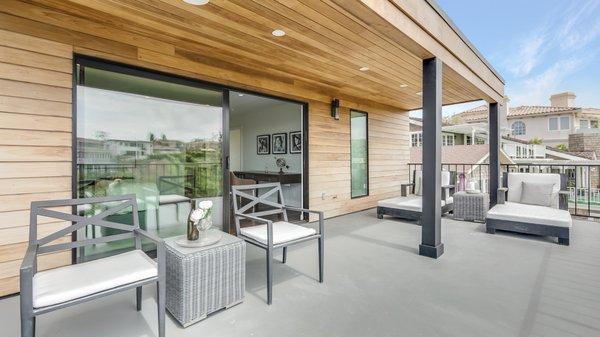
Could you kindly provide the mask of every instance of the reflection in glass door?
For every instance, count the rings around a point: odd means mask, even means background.
[[[77,145],[77,194],[78,198],[133,194],[137,197],[141,227],[161,237],[167,237],[184,234],[190,199],[212,199],[214,204],[213,221],[216,227],[221,227],[222,188],[222,153],[223,125],[222,91],[202,88],[186,83],[170,81],[166,78],[151,78],[139,73],[124,72],[121,67],[88,65],[83,61],[78,64],[76,125]],[[98,256],[127,249],[132,245],[131,239],[126,241],[99,245],[92,248],[87,248],[82,257]],[[80,236],[95,237],[114,234],[110,229],[89,226]],[[130,224],[131,214],[129,210],[114,216],[109,220]],[[110,205],[101,205],[77,210],[86,215],[97,214]]]

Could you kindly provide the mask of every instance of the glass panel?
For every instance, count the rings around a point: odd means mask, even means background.
[[[351,197],[368,196],[368,139],[367,126],[368,128],[367,114],[363,112],[351,111]]]
[[[570,128],[570,118],[567,116],[562,116],[564,117],[560,117],[560,121],[561,127],[562,130],[566,130]]]
[[[222,92],[86,67],[79,74],[77,90],[77,151],[78,197],[90,197],[133,194],[137,197],[139,222],[142,228],[161,237],[168,237],[185,233],[190,198],[210,199],[218,210],[222,204],[222,173],[221,162],[222,140]],[[129,241],[95,245],[92,249],[86,248],[85,256],[128,249],[133,243]],[[86,236],[95,237],[114,234],[112,230],[98,227],[86,229]],[[109,220],[131,224],[131,211],[113,216]],[[89,214],[97,214],[108,206],[99,205],[91,209],[79,210]],[[222,222],[220,212],[212,211],[213,223],[217,228]]]
[[[558,118],[554,117],[550,118],[549,119],[549,130],[553,131],[554,130],[558,130]]]

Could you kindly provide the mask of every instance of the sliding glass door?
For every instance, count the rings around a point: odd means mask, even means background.
[[[223,148],[223,90],[208,89],[180,79],[170,79],[164,75],[146,74],[137,70],[130,71],[119,66],[105,65],[82,60],[77,65],[76,112],[76,166],[77,176],[75,185],[78,198],[128,194],[133,193],[137,197],[141,227],[162,237],[184,234],[190,199],[210,199],[214,201],[213,220],[217,228],[222,224],[223,186],[222,152]],[[131,241],[95,247],[86,251],[85,256],[117,251],[129,248]],[[108,229],[87,228],[83,236],[94,237],[113,234]],[[106,206],[79,209],[79,213],[98,214]],[[127,223],[132,215],[125,213],[114,216],[114,221]]]

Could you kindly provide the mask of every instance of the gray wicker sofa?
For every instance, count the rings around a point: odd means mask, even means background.
[[[562,174],[530,173],[505,173],[503,177],[503,188],[498,188],[498,204],[488,211],[486,222],[486,231],[491,234],[499,230],[544,236],[557,237],[560,245],[569,245],[572,221],[568,208],[568,197],[566,176]],[[540,188],[546,188],[547,193],[541,192]]]
[[[422,214],[422,170],[414,170],[412,173],[413,176],[412,183],[401,185],[401,196],[379,201],[377,208],[377,217],[382,220],[384,215],[410,220],[420,221]],[[453,211],[453,195],[455,191],[456,176],[456,172],[452,171],[441,171],[442,189],[442,215]]]

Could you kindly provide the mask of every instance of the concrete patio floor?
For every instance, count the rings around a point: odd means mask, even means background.
[[[215,314],[185,330],[168,315],[166,336],[458,336],[497,337],[552,336],[600,336],[600,223],[574,220],[570,247],[560,246],[549,239],[503,233],[487,235],[482,224],[444,219],[442,236],[446,252],[438,261],[417,255],[417,247],[420,240],[420,228],[414,224],[388,218],[377,220],[374,209],[326,220],[325,283],[318,284],[316,243],[290,248],[286,265],[276,264],[274,274],[274,300],[271,306],[265,304],[265,265],[262,250],[248,246],[246,299],[243,303]],[[37,336],[136,337],[152,337],[156,335],[156,307],[153,287],[145,287],[142,313],[135,312],[134,292],[119,294],[96,301],[50,313],[38,318]],[[0,300],[0,336],[19,336],[19,319],[18,296]]]

